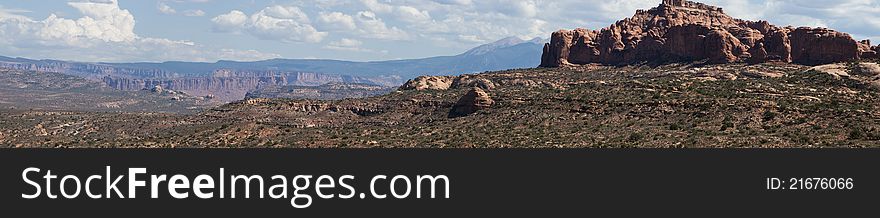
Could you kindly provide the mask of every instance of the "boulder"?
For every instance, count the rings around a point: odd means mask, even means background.
[[[880,76],[880,64],[871,62],[863,62],[858,64],[858,73],[863,76],[870,77],[876,77]]]
[[[817,66],[810,68],[809,71],[813,71],[831,76],[833,79],[838,80],[850,77],[850,75],[846,66],[838,63],[829,64]]]
[[[447,76],[421,76],[414,79],[408,81],[398,89],[402,91],[405,90],[445,90],[449,89],[452,84],[455,77]]]
[[[486,109],[490,107],[495,103],[487,93],[483,89],[477,88],[472,88],[454,104],[448,116],[452,118],[467,116],[481,110]]]
[[[161,87],[163,86],[157,85],[155,86],[151,89],[150,90],[151,92],[156,93],[160,93],[160,94],[166,91]]]

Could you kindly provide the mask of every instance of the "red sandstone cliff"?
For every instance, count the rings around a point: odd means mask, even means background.
[[[681,0],[664,0],[659,6],[648,10],[638,10],[634,16],[617,22],[606,28],[599,30],[576,29],[572,30],[561,30],[552,34],[551,42],[545,45],[542,57],[541,67],[555,67],[571,65],[593,64],[621,65],[656,62],[657,63],[705,60],[709,63],[720,63],[743,62],[757,63],[773,61],[790,62],[812,65],[877,57],[880,48],[871,46],[868,40],[857,42],[849,34],[823,28],[809,28],[777,27],[765,21],[748,21],[733,18],[725,14],[721,8],[699,3]]]

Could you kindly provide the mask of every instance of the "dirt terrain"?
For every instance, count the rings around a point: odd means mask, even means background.
[[[707,65],[691,64],[616,67],[588,66],[512,70],[454,77],[423,77],[412,81],[398,91],[376,97],[327,101],[276,99],[250,99],[221,106],[193,115],[158,113],[78,112],[53,112],[6,110],[0,111],[0,145],[8,147],[444,147],[800,147],[880,147],[880,68],[875,62],[851,62],[815,67],[784,63]]]

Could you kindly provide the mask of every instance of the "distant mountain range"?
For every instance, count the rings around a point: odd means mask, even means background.
[[[36,60],[21,58],[0,57],[0,68],[61,73],[104,82],[112,87],[123,90],[134,90],[147,89],[158,86],[199,96],[213,95],[222,100],[231,101],[242,99],[247,92],[255,90],[263,86],[303,85],[314,86],[330,83],[359,83],[386,86],[397,86],[409,79],[424,75],[455,75],[488,71],[535,67],[539,66],[545,40],[540,38],[526,41],[515,37],[511,37],[480,46],[458,55],[416,59],[362,62],[310,59],[274,59],[254,62],[220,61],[213,63],[172,61],[159,63],[94,63],[48,60]]]
[[[479,46],[459,55],[400,60],[361,62],[315,59],[275,59],[251,62],[221,61],[214,63],[175,62],[153,63],[128,63],[106,64],[117,67],[125,68],[156,69],[187,74],[201,74],[210,73],[218,69],[232,69],[246,71],[263,71],[304,72],[327,73],[360,77],[379,77],[396,76],[407,79],[423,75],[453,75],[488,71],[535,67],[539,65],[545,39],[538,38],[526,41],[515,37],[509,37],[492,43]]]

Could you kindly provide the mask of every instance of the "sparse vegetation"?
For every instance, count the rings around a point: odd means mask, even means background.
[[[550,69],[527,69],[477,74],[470,77],[491,81],[497,86],[486,91],[496,103],[492,107],[464,117],[448,118],[449,110],[469,88],[443,90],[403,91],[370,98],[327,101],[314,100],[252,99],[229,104],[192,115],[153,113],[51,112],[20,110],[0,110],[0,145],[12,147],[286,147],[661,147],[879,147],[880,140],[880,92],[864,81],[847,78],[826,78],[804,66],[787,64],[744,65],[740,64],[697,66],[677,64],[654,67],[585,67]],[[748,77],[739,72],[762,71],[780,73],[781,77]]]

